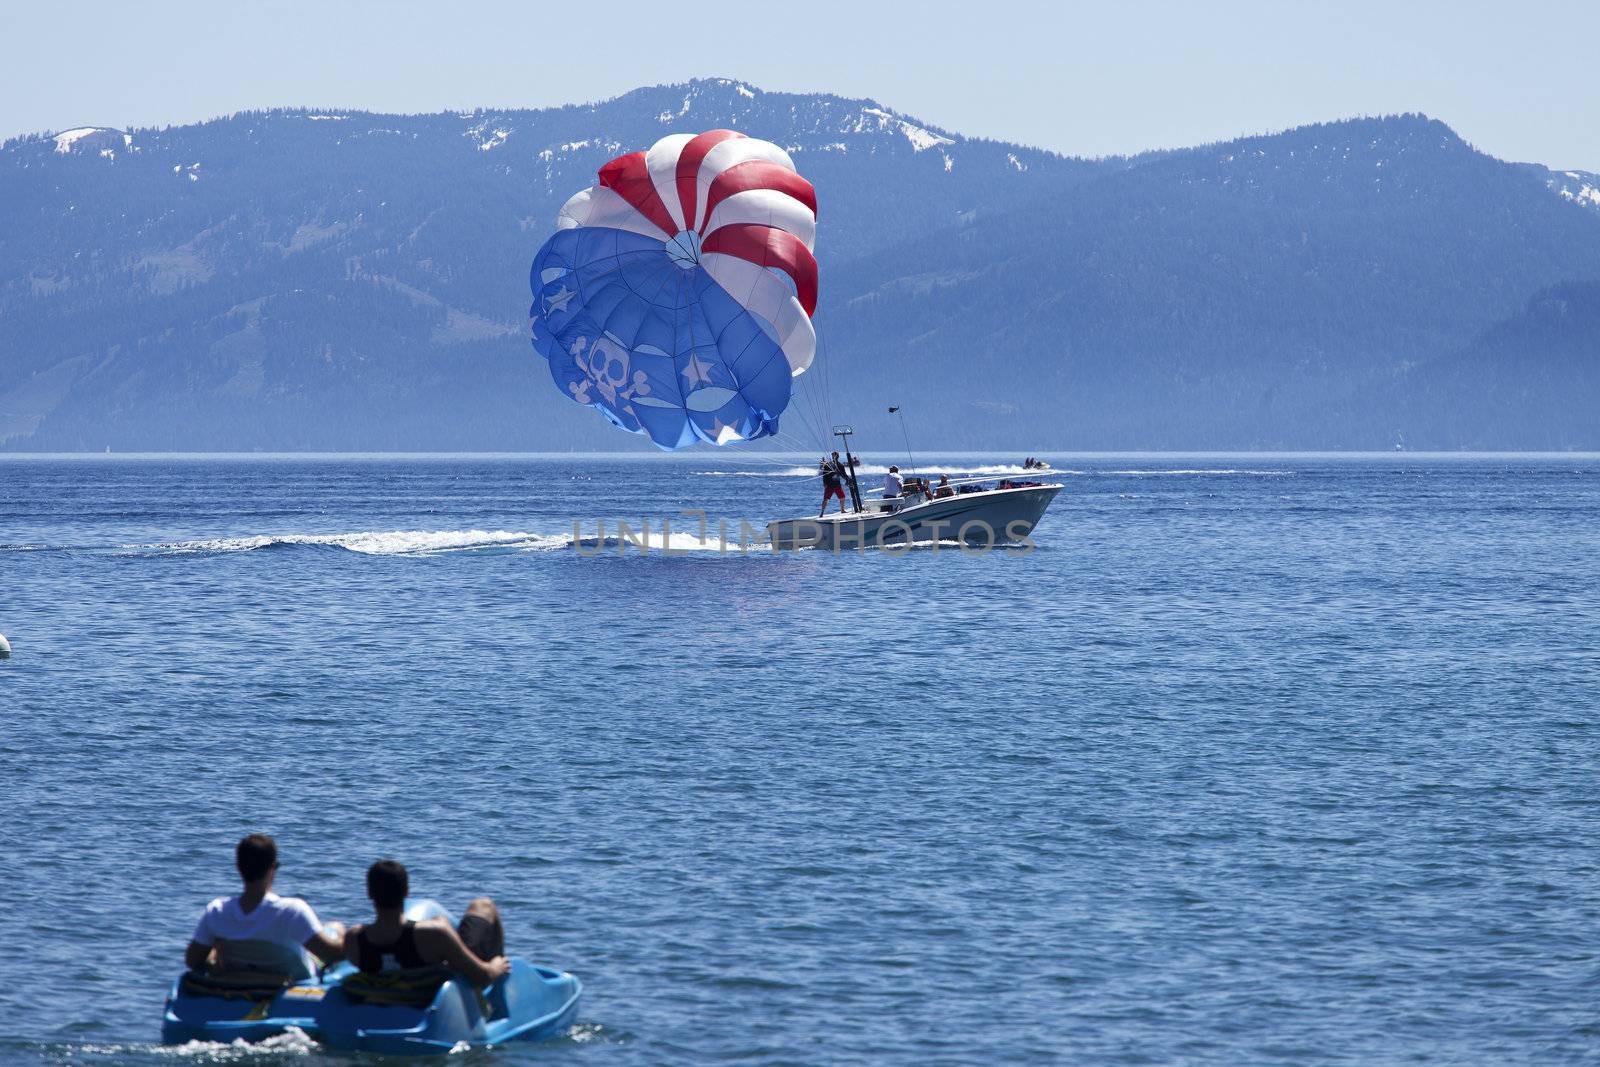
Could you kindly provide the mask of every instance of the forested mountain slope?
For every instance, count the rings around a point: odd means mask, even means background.
[[[784,144],[819,191],[820,328],[832,416],[884,433],[883,407],[903,403],[928,445],[1010,448],[1372,447],[1413,424],[1425,438],[1495,447],[1600,447],[1585,419],[1542,409],[1463,436],[1447,428],[1469,417],[1486,370],[1457,357],[1554,285],[1600,281],[1600,197],[1591,176],[1499,161],[1472,150],[1441,123],[1418,116],[1354,120],[1135,159],[1083,160],[948,133],[868,100],[764,92],[739,82],[712,80],[638,90],[609,102],[545,110],[406,116],[283,109],[161,130],[79,130],[0,145],[0,449],[538,449],[648,447],[560,397],[526,340],[527,268],[562,202],[610,158],[673,132],[729,126]],[[1545,390],[1543,404],[1570,406],[1597,372],[1593,363],[1540,364],[1542,333],[1511,331],[1486,356],[1502,379],[1539,365],[1582,381]],[[1373,412],[1373,391],[1424,365],[1432,378],[1402,410]]]

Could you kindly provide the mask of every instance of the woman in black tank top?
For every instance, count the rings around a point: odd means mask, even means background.
[[[343,944],[345,958],[363,973],[370,974],[440,965],[483,987],[511,972],[511,963],[504,955],[504,934],[497,906],[486,896],[471,901],[459,932],[438,918],[412,922],[405,919],[405,902],[409,892],[409,880],[404,866],[393,860],[381,860],[373,864],[367,874],[368,895],[376,913],[375,921],[348,931]],[[378,930],[393,940],[377,941],[373,933]]]
[[[369,927],[363,925],[357,930],[358,966],[362,972],[372,974],[401,969],[410,969],[428,966],[429,962],[422,957],[415,943],[415,921],[405,921],[396,940],[388,944],[378,944],[372,940]]]

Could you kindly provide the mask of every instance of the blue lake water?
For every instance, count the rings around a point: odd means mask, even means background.
[[[1064,489],[1027,552],[724,553],[677,535],[678,555],[572,549],[573,520],[660,518],[694,506],[735,524],[814,510],[820,486],[802,465],[729,451],[656,457],[0,458],[0,628],[15,648],[0,677],[0,1061],[34,1063],[307,1062],[303,1044],[252,1054],[215,1045],[168,1052],[156,1047],[162,998],[204,901],[234,888],[230,849],[243,832],[270,831],[283,849],[279,889],[346,923],[364,918],[363,870],[382,855],[405,861],[416,892],[455,907],[481,892],[501,901],[512,951],[585,979],[580,1025],[562,1039],[472,1057],[492,1063],[1488,1063],[1600,1061],[1600,457],[1056,456]],[[930,461],[936,471],[1004,463]]]

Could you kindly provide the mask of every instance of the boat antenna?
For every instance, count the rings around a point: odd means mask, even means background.
[[[897,405],[888,407],[888,413],[897,415],[907,450],[908,466],[908,471],[911,475],[916,476],[915,465],[902,407]]]

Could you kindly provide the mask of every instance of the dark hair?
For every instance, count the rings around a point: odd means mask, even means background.
[[[277,864],[277,849],[274,840],[268,836],[260,833],[247,836],[240,841],[236,847],[236,866],[243,880],[248,883],[258,881],[267,876]]]
[[[367,873],[367,895],[377,907],[384,908],[402,907],[409,891],[407,870],[400,862],[390,859],[383,859],[372,864]]]

